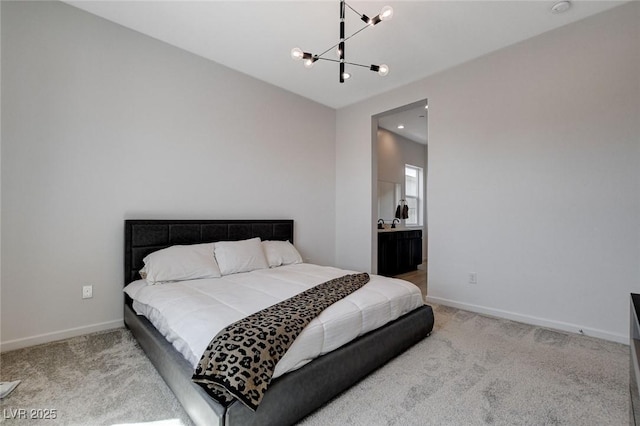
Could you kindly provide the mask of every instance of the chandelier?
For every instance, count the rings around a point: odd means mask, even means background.
[[[381,10],[379,14],[372,18],[360,13],[344,1],[340,0],[340,17],[339,42],[318,55],[303,51],[298,47],[291,49],[291,57],[295,60],[303,60],[304,67],[311,68],[317,60],[321,60],[339,63],[339,79],[340,83],[351,77],[350,73],[346,71],[345,66],[348,65],[367,68],[372,71],[376,72],[381,76],[386,76],[389,72],[389,68],[386,64],[374,65],[366,65],[349,62],[345,60],[345,42],[365,29],[376,25],[383,21],[391,20],[393,14],[393,9],[389,6],[384,6]],[[366,25],[348,37],[345,37],[345,13],[347,7],[358,15]],[[337,47],[337,59],[328,58],[323,56]]]

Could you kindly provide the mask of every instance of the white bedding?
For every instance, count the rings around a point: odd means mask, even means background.
[[[194,368],[210,341],[222,328],[251,314],[326,281],[356,272],[334,268],[302,263],[212,278],[151,285],[142,280],[133,282],[124,289],[134,299],[133,308],[140,315],[144,315],[186,359]],[[359,336],[375,329],[415,309],[423,304],[421,293],[417,286],[402,280],[372,275],[370,282],[360,289],[326,309],[306,327],[276,366],[274,378],[301,367],[315,358],[340,347]]]

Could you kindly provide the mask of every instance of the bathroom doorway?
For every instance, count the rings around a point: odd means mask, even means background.
[[[373,201],[376,234],[373,238],[373,260],[377,273],[397,277],[415,283],[421,290],[425,297],[427,293],[428,237],[427,180],[428,170],[428,100],[425,99],[372,116],[373,185],[376,196]],[[388,245],[390,240],[397,240],[402,244],[397,247]],[[415,239],[418,234],[422,237],[419,250]],[[412,261],[407,261],[406,256],[412,257]],[[412,238],[411,243],[405,242],[408,238]],[[399,268],[389,266],[390,262]]]

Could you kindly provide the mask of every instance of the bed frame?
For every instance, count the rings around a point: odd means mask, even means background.
[[[202,388],[191,381],[193,368],[153,326],[146,318],[136,315],[131,306],[132,300],[125,295],[124,321],[158,371],[196,425],[236,426],[241,425],[288,425],[293,424],[317,409],[390,360],[430,334],[435,320],[430,306],[425,305],[382,327],[366,334],[338,349],[322,356],[299,369],[274,379],[257,410],[253,412],[237,400],[227,407],[221,405],[207,395]],[[266,240],[288,240],[293,243],[294,232],[292,220],[125,220],[125,285],[140,278],[138,272],[143,266],[143,258],[149,253],[172,245],[241,240],[256,237]]]

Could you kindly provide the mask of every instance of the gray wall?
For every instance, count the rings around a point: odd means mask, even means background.
[[[130,218],[290,218],[296,220],[296,243],[305,259],[321,264],[334,264],[335,172],[335,111],[58,2],[2,2],[2,210],[1,333],[3,350],[122,324],[123,219]],[[81,286],[94,285],[94,299],[81,300]]]
[[[640,289],[640,60],[640,4],[633,2],[547,33],[358,104],[338,110],[336,165],[337,182],[336,211],[350,210],[349,217],[336,216],[337,266],[370,270],[376,211],[373,191],[372,116],[422,99],[429,98],[429,173],[428,177],[429,237],[428,289],[432,301],[524,321],[626,342],[628,338],[629,293]],[[468,284],[468,272],[477,272],[477,285]]]
[[[400,183],[404,186],[405,170],[405,164],[409,164],[423,168],[425,174],[427,173],[426,154],[426,145],[415,142],[387,130],[379,128],[377,134],[377,178],[384,181]]]

